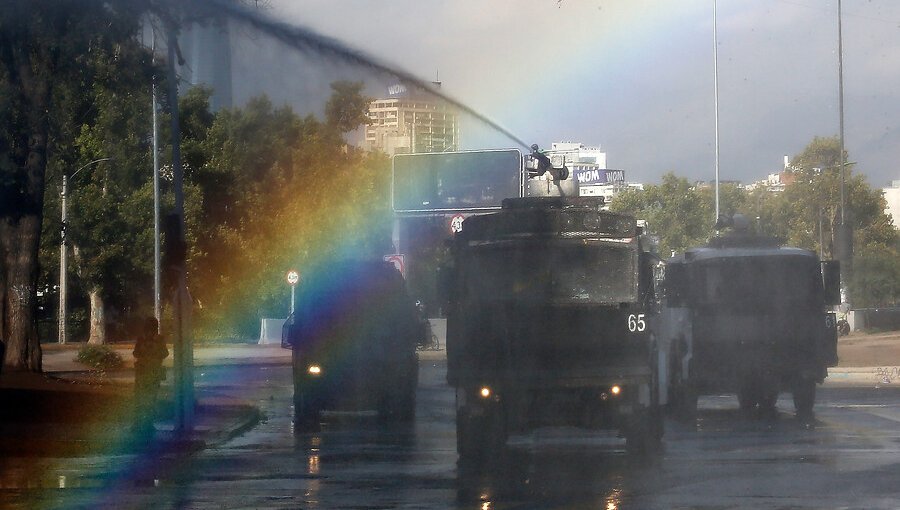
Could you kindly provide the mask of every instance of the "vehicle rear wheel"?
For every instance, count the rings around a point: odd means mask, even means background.
[[[812,419],[814,414],[813,412],[816,390],[816,382],[811,379],[801,379],[795,383],[793,390],[793,399],[796,415],[799,418],[805,420]]]
[[[656,454],[660,450],[663,431],[663,420],[662,413],[658,410],[647,410],[633,417],[625,431],[626,449],[630,454],[641,456]]]
[[[698,395],[696,389],[686,385],[673,388],[667,407],[671,415],[680,421],[693,421],[696,417],[697,411]]]
[[[507,431],[503,417],[503,409],[497,404],[486,409],[484,414],[476,416],[466,410],[457,410],[457,450],[461,461],[467,462],[472,461],[476,462],[497,456],[504,449],[507,438]]]
[[[760,395],[759,402],[759,407],[761,417],[772,418],[777,414],[776,407],[779,391],[770,389],[768,390],[763,390]]]
[[[379,419],[385,422],[391,422],[404,423],[413,421],[415,416],[415,404],[416,390],[415,386],[409,386],[401,391],[387,393],[380,398],[378,405],[378,413]]]
[[[742,411],[749,412],[754,410],[759,402],[759,396],[757,390],[754,385],[747,384],[739,389],[737,396],[740,408]]]
[[[321,403],[318,398],[309,391],[295,388],[295,396],[294,400],[295,410],[294,416],[295,430],[306,432],[315,432],[320,429],[321,409]]]

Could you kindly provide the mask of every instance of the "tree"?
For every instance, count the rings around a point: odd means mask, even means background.
[[[312,117],[300,118],[287,107],[275,108],[267,98],[255,98],[239,109],[218,111],[202,144],[209,160],[190,177],[202,190],[204,227],[198,231],[197,244],[189,263],[189,280],[199,309],[195,317],[202,336],[254,335],[260,316],[285,316],[283,275],[289,267],[305,272],[328,266],[323,262],[351,254],[360,257],[380,256],[388,250],[390,227],[389,202],[389,164],[385,155],[365,152],[346,146],[340,135],[363,123],[368,100],[360,95],[361,85],[336,85],[329,103],[330,119],[323,123]]]
[[[839,140],[835,137],[817,137],[792,159],[790,179],[783,192],[761,201],[761,226],[764,232],[783,238],[790,245],[818,251],[823,259],[834,258],[837,226],[840,222],[840,188],[841,184]],[[884,212],[885,202],[880,190],[873,189],[862,174],[855,173],[852,165],[848,165],[845,174],[845,220],[853,232],[856,256],[853,267],[841,267],[850,292],[850,301],[856,306],[871,304],[886,304],[896,301],[896,289],[900,282],[896,277],[897,270],[890,267],[890,261],[900,259],[897,247],[898,239],[897,232]]]
[[[119,2],[114,7],[107,2],[66,0],[11,0],[3,3],[0,13],[0,128],[0,270],[0,337],[8,343],[4,365],[12,369],[39,371],[41,367],[41,352],[34,321],[38,261],[47,165],[55,146],[51,141],[69,135],[65,116],[57,117],[61,105],[80,92],[79,85],[111,79],[89,63],[99,56],[113,59],[128,51],[129,45],[122,45],[137,32],[140,8],[137,2]]]
[[[668,173],[663,176],[661,184],[645,186],[644,190],[628,189],[617,195],[610,205],[611,210],[632,214],[639,219],[646,220],[651,233],[656,234],[660,238],[659,248],[661,255],[666,256],[673,252],[680,252],[690,247],[704,243],[713,232],[714,216],[710,193],[691,185],[686,178],[677,177],[672,173]]]
[[[360,82],[338,81],[331,84],[332,94],[325,106],[325,115],[326,125],[341,134],[350,132],[360,126],[369,124],[370,120],[367,115],[368,105],[373,99],[362,94],[364,84]]]

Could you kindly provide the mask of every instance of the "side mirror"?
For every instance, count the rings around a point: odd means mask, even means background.
[[[826,305],[836,305],[841,304],[841,291],[840,262],[835,260],[821,261],[821,266],[822,282],[824,293],[824,301]]]

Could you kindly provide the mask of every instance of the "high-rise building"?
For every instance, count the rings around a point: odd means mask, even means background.
[[[426,93],[410,91],[404,85],[394,85],[389,87],[387,97],[370,102],[368,115],[371,122],[365,129],[364,147],[370,150],[380,149],[389,155],[405,153],[445,152],[458,150],[459,142],[459,128],[457,115],[452,105]],[[440,82],[434,82],[435,87],[440,87]]]
[[[179,38],[180,51],[185,63],[179,65],[178,72],[183,89],[198,85],[204,85],[211,88],[213,92],[210,98],[210,106],[213,111],[234,107],[232,64],[232,40],[230,22],[226,19],[217,19],[205,24],[191,23],[183,28]]]
[[[607,163],[606,152],[601,150],[600,147],[588,147],[581,143],[573,142],[552,142],[550,150],[546,153],[551,156],[564,157],[567,164],[574,163],[589,165],[593,165],[599,169],[607,169]]]

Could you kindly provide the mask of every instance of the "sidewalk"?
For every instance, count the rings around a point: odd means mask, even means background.
[[[97,371],[75,360],[81,344],[44,344],[42,348],[44,373],[0,373],[0,455],[69,456],[93,453],[121,453],[140,450],[169,451],[195,450],[220,444],[252,428],[262,419],[259,410],[249,402],[222,396],[199,393],[193,430],[188,433],[176,433],[171,415],[171,373],[161,389],[161,401],[156,422],[156,440],[150,445],[136,444],[130,434],[133,412],[133,344],[115,344],[111,346],[125,361],[123,368],[104,372]],[[225,345],[199,345],[194,347],[193,365],[197,367],[211,366],[260,365],[291,365],[291,351],[276,345],[229,344]],[[435,362],[446,359],[446,350],[418,351],[420,361]],[[171,354],[163,364],[171,369],[173,361]]]
[[[172,417],[170,387],[163,383],[155,439],[150,443],[137,443],[130,433],[133,413],[133,345],[120,344],[111,346],[126,361],[123,368],[107,372],[98,372],[75,360],[80,344],[64,345],[49,344],[43,346],[43,374],[13,372],[0,374],[0,455],[69,456],[91,453],[124,453],[150,450],[159,452],[195,450],[223,443],[255,426],[261,418],[259,410],[249,402],[222,396],[198,395],[193,429],[189,432],[175,431]],[[201,346],[194,349],[195,366],[229,365],[290,364],[290,352],[277,346],[231,345],[227,346]],[[164,363],[171,368],[171,355]]]

